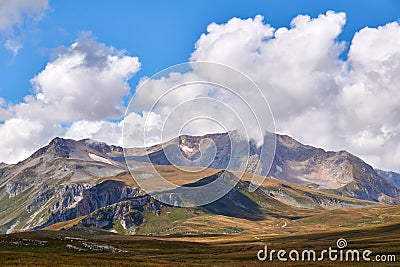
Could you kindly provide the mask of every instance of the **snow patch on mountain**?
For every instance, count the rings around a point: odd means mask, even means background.
[[[107,164],[114,165],[109,160],[103,157],[99,156],[95,154],[89,153],[89,156],[92,160],[105,163]]]
[[[181,143],[180,148],[185,152],[192,153],[194,150],[191,148],[185,145],[182,145]]]

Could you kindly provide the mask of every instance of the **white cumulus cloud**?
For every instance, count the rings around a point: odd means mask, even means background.
[[[109,144],[113,144],[122,145],[122,123],[120,122],[118,123],[101,120],[102,121],[91,121],[83,120],[81,121],[77,121],[72,124],[67,130],[65,137],[77,140],[88,138],[95,140],[99,140],[105,142]]]
[[[31,116],[45,118],[49,120],[65,122],[69,121],[84,120],[114,119],[122,116],[125,111],[122,98],[130,93],[130,88],[127,82],[141,67],[137,57],[133,57],[126,55],[112,47],[108,47],[89,38],[84,37],[69,47],[61,50],[56,59],[48,63],[44,70],[31,80],[35,93],[34,97],[25,103],[15,107],[17,113],[24,116]]]
[[[43,15],[49,6],[48,0],[0,0],[0,36],[4,46],[11,51],[16,55],[22,47],[22,42],[20,37],[17,32],[19,28],[23,25],[25,21],[34,21],[40,20]]]
[[[121,127],[116,123],[105,121],[111,119],[117,120],[122,118],[125,110],[123,101],[124,97],[130,94],[129,80],[140,68],[139,58],[130,56],[124,52],[96,41],[88,36],[84,36],[68,47],[59,48],[57,56],[37,75],[31,81],[33,87],[31,95],[26,96],[23,102],[12,105],[6,105],[3,99],[0,108],[0,119],[3,118],[4,123],[0,124],[0,160],[9,163],[24,159],[41,146],[47,144],[51,138],[58,136],[66,136],[76,138],[85,138],[90,137],[114,144],[121,142]]]
[[[201,35],[190,58],[191,61],[209,61],[225,64],[240,70],[256,82],[269,102],[275,118],[278,132],[289,134],[305,143],[335,150],[345,149],[361,157],[376,167],[400,171],[400,133],[400,96],[398,86],[400,82],[400,27],[396,21],[376,28],[365,28],[354,34],[346,60],[342,56],[347,44],[338,40],[346,21],[346,14],[329,11],[314,18],[304,15],[299,15],[292,20],[289,28],[275,28],[264,22],[263,16],[247,19],[234,18],[223,24],[212,23],[207,28],[207,32]],[[136,95],[136,105],[147,111],[161,91],[196,77],[212,77],[213,73],[197,69],[184,74],[175,74],[155,80],[150,90]],[[204,96],[214,96],[216,92],[212,88],[203,92],[193,87],[192,90],[182,90],[168,101],[164,101],[162,107],[157,111],[161,116],[165,116],[185,99],[192,99],[193,95]],[[241,94],[246,94],[246,90],[241,90],[241,85],[235,82],[236,76],[220,77],[229,81],[231,86],[237,86]],[[226,96],[224,103],[236,107],[235,100]],[[229,117],[227,113],[217,113],[216,118]],[[201,128],[199,132],[212,131],[212,128]],[[181,114],[193,114],[191,109]],[[208,107],[195,106],[196,110]],[[253,109],[258,109],[257,104],[252,104]]]
[[[200,36],[190,57],[190,61],[210,61],[228,65],[244,73],[256,83],[271,106],[278,132],[288,134],[305,143],[333,150],[345,149],[361,157],[373,166],[396,171],[400,171],[400,96],[399,92],[400,76],[400,26],[397,21],[375,28],[366,28],[356,32],[351,42],[347,44],[338,40],[346,21],[346,14],[329,11],[314,18],[304,15],[295,16],[288,28],[276,28],[266,23],[262,16],[246,19],[234,18],[223,24],[212,23],[207,28],[207,32]],[[59,50],[58,56],[47,65],[45,69],[32,79],[33,93],[25,98],[24,102],[11,106],[4,104],[0,105],[0,116],[5,122],[0,125],[0,160],[8,162],[22,158],[40,145],[47,143],[49,138],[58,134],[77,139],[88,137],[116,144],[121,144],[122,127],[134,136],[146,133],[147,143],[156,143],[162,141],[158,135],[168,121],[172,111],[179,110],[182,115],[175,120],[185,122],[194,117],[203,118],[205,114],[224,122],[228,131],[238,126],[230,107],[243,114],[239,121],[251,125],[251,115],[239,100],[226,91],[202,84],[179,87],[173,94],[167,95],[157,102],[165,91],[186,82],[212,80],[236,89],[257,113],[264,113],[265,105],[238,76],[199,67],[184,73],[177,72],[150,81],[145,90],[137,91],[128,117],[121,119],[124,109],[122,98],[129,94],[128,79],[141,68],[138,59],[89,38],[82,38],[70,46]],[[188,124],[186,133],[197,134],[222,131],[214,122],[204,120],[199,123]],[[223,102],[200,103],[198,97],[216,99]],[[130,146],[142,145],[144,140],[126,140]],[[14,131],[20,131],[16,136],[8,136]],[[343,55],[348,44],[349,48],[347,55]],[[144,77],[138,87],[145,83]]]

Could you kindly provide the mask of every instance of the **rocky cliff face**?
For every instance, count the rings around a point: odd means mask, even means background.
[[[87,215],[98,209],[108,206],[112,204],[137,197],[140,189],[127,186],[124,182],[108,180],[87,189],[85,189],[79,185],[68,188],[59,194],[58,200],[51,208],[52,212],[46,222],[35,228],[40,229],[58,222],[70,220],[82,216]],[[84,189],[80,192],[80,188]]]
[[[84,218],[81,222],[82,225],[86,227],[94,227],[98,228],[107,229],[116,228],[115,224],[119,224],[124,230],[128,230],[130,234],[135,234],[137,227],[143,223],[143,212],[145,208],[152,211],[156,214],[158,214],[160,210],[161,205],[150,205],[151,198],[148,196],[144,196],[123,201],[98,209],[88,216]],[[154,209],[151,207],[156,207]]]

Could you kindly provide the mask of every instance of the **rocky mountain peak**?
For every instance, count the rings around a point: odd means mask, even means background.
[[[46,154],[51,157],[60,158],[69,158],[70,156],[71,151],[75,150],[76,145],[76,141],[71,139],[66,139],[58,137],[57,137],[52,140],[51,141],[48,145],[41,148],[31,155],[30,159],[40,157]]]
[[[118,146],[113,145],[109,145],[104,142],[100,142],[92,139],[85,139],[78,141],[89,147],[101,153],[106,154],[113,152],[117,152],[121,153],[123,152],[123,148]]]
[[[76,145],[76,141],[69,139],[65,139],[57,137],[53,139],[50,143],[48,147],[48,152],[53,152],[56,157],[60,157],[67,158],[69,157],[71,151],[75,149]]]

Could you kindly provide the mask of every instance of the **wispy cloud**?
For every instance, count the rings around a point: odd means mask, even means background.
[[[45,13],[49,6],[48,0],[2,0],[0,3],[0,33],[1,41],[6,49],[10,50],[15,56],[22,47],[23,47],[21,35],[20,36],[21,27],[27,22],[40,20]]]

